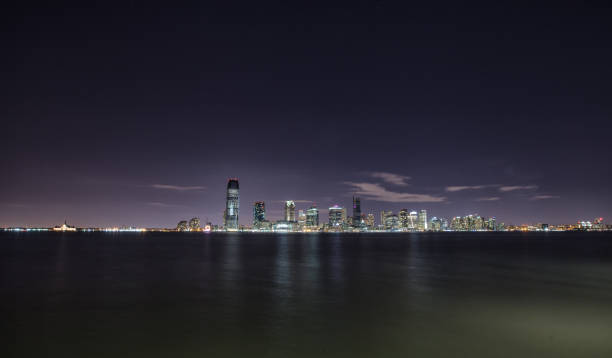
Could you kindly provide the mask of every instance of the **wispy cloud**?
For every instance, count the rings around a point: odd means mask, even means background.
[[[407,202],[443,202],[447,199],[444,197],[434,196],[426,194],[407,193],[403,193],[390,191],[384,188],[380,184],[372,183],[367,183],[345,182],[345,184],[350,185],[354,193],[366,199],[383,202],[394,202],[398,203]]]
[[[502,198],[498,197],[483,197],[475,199],[475,201],[498,201]]]
[[[146,205],[162,208],[172,208],[181,207],[185,207],[184,205],[172,204],[165,203],[159,202],[147,202]]]
[[[293,201],[295,203],[312,203],[315,201],[309,200],[290,200]],[[275,200],[271,202],[278,203],[284,203],[288,200]]]
[[[536,185],[525,185],[523,186],[501,186],[498,191],[505,192],[520,190],[529,190],[536,189],[539,187]]]
[[[552,199],[556,199],[560,198],[560,196],[554,195],[536,195],[532,197],[531,196],[530,200],[543,200]]]
[[[411,179],[411,177],[392,173],[384,172],[372,172],[371,171],[370,176],[374,178],[380,179],[387,183],[399,186],[406,186],[410,185],[406,182]]]
[[[490,185],[474,185],[470,186],[447,186],[444,191],[451,192],[455,192],[467,190],[477,190],[486,188],[492,186]]]
[[[167,190],[182,191],[201,191],[206,189],[206,187],[202,186],[182,186],[178,185],[158,184],[152,184],[150,187],[157,189]]]

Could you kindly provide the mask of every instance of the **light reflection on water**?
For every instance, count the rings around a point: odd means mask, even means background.
[[[82,357],[133,356],[153,357],[182,356],[361,357],[382,356],[551,357],[612,357],[612,237],[606,234],[497,234],[413,234],[401,235],[367,234],[346,235],[332,234],[123,234],[119,235],[30,233],[0,236],[0,303],[6,318],[1,323],[9,356],[69,356]]]

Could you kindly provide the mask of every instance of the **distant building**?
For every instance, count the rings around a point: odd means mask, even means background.
[[[366,218],[365,221],[366,225],[369,230],[371,230],[375,228],[375,219],[374,214],[370,213],[368,213]]]
[[[418,230],[424,231],[428,229],[427,222],[427,211],[423,209],[419,211],[418,216]]]
[[[303,209],[298,211],[298,216],[297,221],[299,229],[303,229],[305,227],[306,223],[306,215]]]
[[[295,202],[290,200],[285,202],[285,206],[284,210],[285,210],[284,220],[288,222],[294,222],[296,221],[295,212]]]
[[[409,218],[408,229],[410,230],[414,230],[418,229],[418,216],[417,212],[413,210],[409,214]]]
[[[356,228],[362,227],[361,226],[361,213],[360,198],[358,197],[353,197],[353,205],[352,226]]]
[[[408,209],[401,209],[397,215],[397,219],[399,220],[399,225],[401,229],[406,230],[411,228],[410,225],[410,216],[408,213]]]
[[[179,221],[176,228],[177,231],[188,231],[189,227],[188,226],[188,222],[185,220],[181,220],[183,221]]]
[[[346,211],[345,209],[337,205],[334,206],[329,208],[329,226],[333,228],[341,228],[344,224],[345,223]]]
[[[262,223],[266,220],[265,215],[265,204],[263,201],[259,201],[254,203],[253,210],[253,228],[258,229],[260,228]]]
[[[66,219],[65,222],[60,226],[55,226],[51,229],[54,231],[76,231],[76,227],[68,225]]]
[[[199,230],[201,226],[200,219],[196,217],[193,217],[189,222],[189,228],[191,231],[195,231]]]
[[[441,220],[436,217],[433,217],[430,219],[429,228],[432,231],[441,231]]]
[[[231,231],[235,231],[239,229],[239,183],[237,178],[232,178],[228,180],[227,188],[226,203],[226,207],[224,215],[224,223],[225,229]]]
[[[276,232],[289,232],[294,231],[297,224],[295,221],[278,220],[273,226],[273,230]]]
[[[387,211],[383,210],[380,214],[380,224],[385,230],[386,228],[386,220],[387,216],[393,215],[391,211]]]
[[[311,206],[306,212],[306,225],[304,225],[308,228],[315,228],[319,226],[319,211],[315,206]]]
[[[400,230],[399,229],[399,220],[397,215],[392,214],[390,215],[386,215],[385,218],[384,226],[385,230],[394,231]]]

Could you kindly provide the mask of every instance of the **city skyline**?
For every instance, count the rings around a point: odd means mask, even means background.
[[[549,227],[589,228],[607,229],[603,217],[596,217],[592,220],[581,218],[571,223],[551,223],[542,221],[517,224],[513,223],[507,224],[493,216],[482,216],[476,212],[446,217],[428,216],[427,209],[402,208],[395,213],[387,208],[379,211],[380,222],[376,223],[373,209],[362,211],[360,196],[352,196],[351,212],[344,206],[336,204],[328,208],[327,223],[321,224],[320,210],[314,201],[306,200],[294,200],[278,201],[282,206],[280,218],[271,217],[264,200],[254,201],[249,223],[240,222],[240,183],[239,178],[234,177],[227,180],[225,195],[225,206],[220,224],[215,222],[206,217],[203,224],[197,215],[188,221],[181,219],[176,226],[176,231],[198,231],[206,226],[206,231],[239,231],[245,229],[260,231],[302,231],[306,230],[357,231],[383,230],[388,231],[472,231],[485,230],[496,231],[503,230],[508,226],[513,230],[521,227],[542,230]],[[529,187],[489,185],[480,187],[446,187],[447,192],[481,189],[485,187],[497,188],[501,192],[534,189]],[[387,181],[397,185],[404,185],[407,178],[389,173],[373,173],[373,177],[385,177]],[[114,225],[105,229],[115,231],[121,226],[129,231],[140,231],[143,226],[133,225]],[[73,231],[77,226],[67,224],[66,218],[63,225],[52,226],[54,231]],[[175,186],[166,185],[162,188],[181,191],[202,190],[202,187],[179,188]],[[152,225],[147,228],[170,229],[172,226]],[[81,228],[103,228],[102,225],[81,226]],[[45,225],[21,225],[25,227],[42,228]],[[298,209],[296,202],[309,206]],[[8,226],[4,228],[19,228],[19,225]]]

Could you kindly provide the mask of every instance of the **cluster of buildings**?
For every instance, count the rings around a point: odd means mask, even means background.
[[[296,203],[290,200],[283,203],[283,216],[280,220],[272,221],[266,218],[266,205],[264,201],[258,201],[253,204],[252,213],[252,226],[244,226],[239,224],[239,183],[237,178],[230,178],[227,185],[226,205],[223,216],[223,226],[219,227],[209,224],[212,231],[253,231],[276,232],[350,232],[373,231],[399,232],[438,231],[525,231],[525,227],[507,226],[503,223],[498,223],[495,217],[482,217],[476,214],[472,215],[454,217],[450,221],[444,218],[432,217],[429,220],[427,210],[412,210],[402,209],[397,213],[383,210],[380,214],[380,220],[377,224],[373,213],[362,213],[360,197],[352,197],[352,210],[350,214],[345,207],[335,205],[327,209],[328,221],[320,220],[320,211],[315,204],[304,210],[296,210]],[[556,227],[545,224],[539,224],[535,226],[528,226],[528,231],[579,230],[603,230],[611,229],[603,224],[603,218],[592,222],[579,222],[577,226]]]
[[[344,207],[335,205],[327,209],[327,222],[320,218],[320,209],[314,204],[308,208],[296,210],[296,203],[291,200],[283,202],[283,215],[280,220],[270,221],[266,215],[266,205],[264,201],[256,201],[252,208],[252,226],[239,225],[240,199],[238,178],[230,178],[227,184],[226,201],[222,226],[213,225],[210,221],[203,225],[198,217],[179,221],[175,229],[150,229],[130,227],[95,228],[77,228],[66,223],[50,228],[5,228],[4,231],[57,231],[61,232],[80,231],[129,232],[158,231],[199,232],[222,231],[287,232],[364,232],[369,231],[392,232],[455,231],[595,231],[612,230],[612,225],[605,225],[602,217],[589,221],[580,221],[575,224],[554,226],[543,223],[515,226],[497,222],[495,217],[482,217],[476,214],[462,217],[458,216],[448,220],[444,218],[432,217],[428,219],[427,209],[415,210],[402,209],[396,212],[381,210],[378,225],[373,213],[362,213],[360,197],[353,197],[351,213]]]

